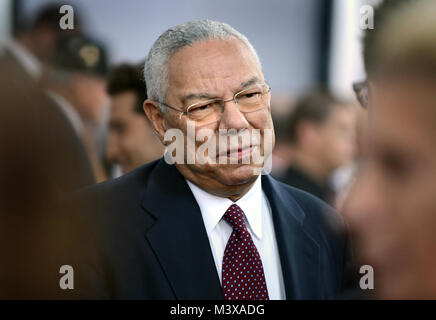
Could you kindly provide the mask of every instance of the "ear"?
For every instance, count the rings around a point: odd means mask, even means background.
[[[145,100],[143,106],[144,111],[151,123],[153,127],[155,133],[158,137],[161,142],[161,143],[165,145],[164,138],[165,133],[166,131],[165,120],[163,115],[160,109],[158,104],[154,101],[150,100]]]

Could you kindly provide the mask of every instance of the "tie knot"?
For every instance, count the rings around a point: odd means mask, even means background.
[[[236,204],[232,204],[227,210],[224,215],[224,220],[228,222],[232,227],[235,230],[241,232],[246,229],[245,228],[244,213],[241,208],[237,205]]]

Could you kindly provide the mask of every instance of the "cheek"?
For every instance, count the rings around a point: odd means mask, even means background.
[[[413,237],[420,238],[424,241],[431,239],[434,244],[436,244],[436,233],[434,232],[436,225],[436,198],[434,190],[434,181],[436,181],[436,168],[430,169],[419,169],[420,172],[410,178],[410,182],[402,184],[402,197],[398,199],[402,202],[403,213],[402,217],[405,227],[406,225],[409,229],[408,233]]]
[[[324,145],[324,147],[326,154],[330,154],[332,157],[341,159],[350,155],[353,149],[353,146],[348,139],[344,136],[336,132],[333,132],[326,136],[327,141]]]
[[[274,127],[272,119],[271,114],[268,109],[265,109],[249,114],[246,115],[246,118],[252,128],[261,130],[261,132],[264,130],[272,130],[273,137],[274,135]]]
[[[269,107],[268,109],[263,109],[257,112],[252,113],[247,119],[250,124],[253,128],[260,129],[273,129],[273,123]]]
[[[122,148],[124,152],[129,153],[134,149],[136,145],[137,135],[134,130],[132,130],[131,126],[127,126],[124,131],[121,138],[121,142]]]

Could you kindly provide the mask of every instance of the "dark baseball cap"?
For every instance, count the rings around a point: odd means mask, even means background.
[[[108,69],[107,55],[106,51],[102,45],[90,37],[83,34],[67,34],[60,37],[57,42],[53,61],[53,65],[58,68],[63,69],[67,71],[88,73],[97,76],[106,76]]]

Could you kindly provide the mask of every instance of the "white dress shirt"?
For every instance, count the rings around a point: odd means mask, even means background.
[[[270,300],[280,300],[286,298],[280,260],[270,207],[267,198],[262,190],[260,175],[251,188],[242,198],[235,202],[245,213],[245,218],[247,228],[260,255],[262,262]],[[233,203],[231,200],[208,193],[191,182],[186,180],[200,208],[218,274],[221,282],[222,280],[222,264],[225,248],[233,230],[231,226],[222,218],[226,211]]]

